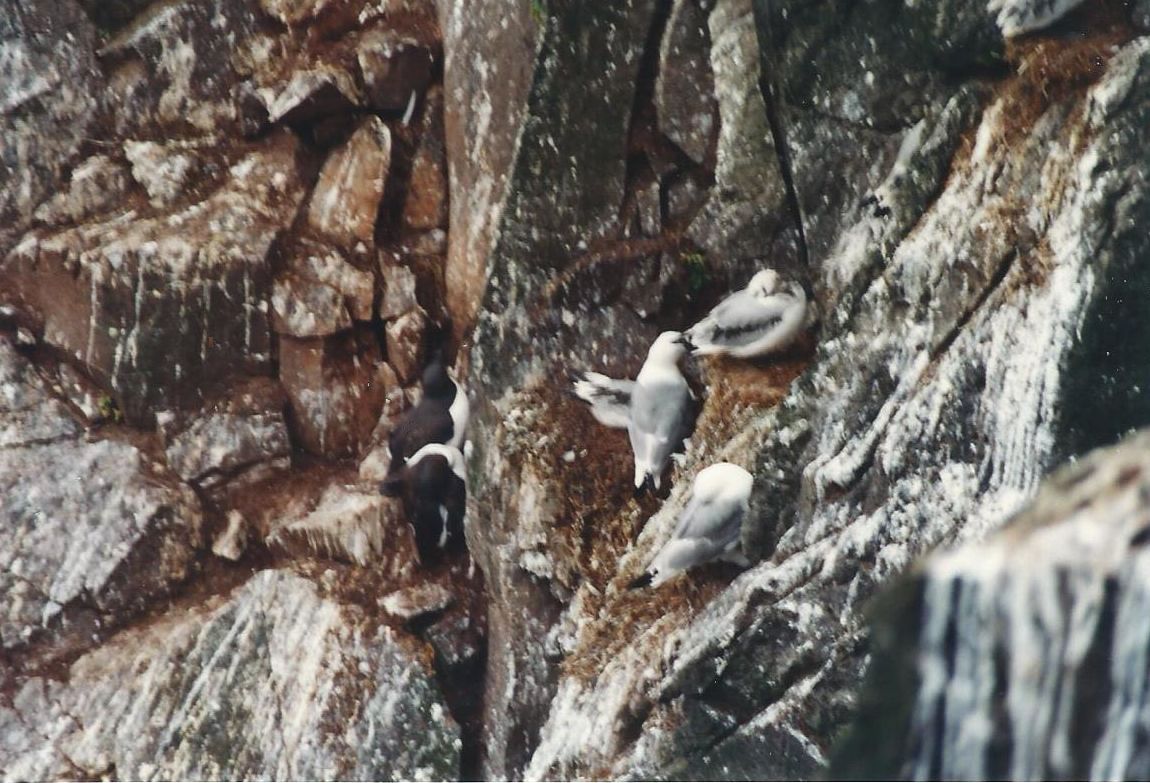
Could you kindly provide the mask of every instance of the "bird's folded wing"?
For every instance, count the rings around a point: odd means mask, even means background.
[[[735,341],[755,338],[781,321],[787,309],[796,305],[795,299],[788,295],[775,295],[764,301],[748,295],[730,298],[719,305],[713,314],[715,326],[710,337],[717,342]]]
[[[739,537],[742,519],[744,515],[744,505],[738,500],[716,499],[698,500],[693,498],[681,516],[675,534],[675,538],[705,540],[711,543],[720,551],[733,541]]]

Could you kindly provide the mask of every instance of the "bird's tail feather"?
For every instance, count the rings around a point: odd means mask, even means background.
[[[403,479],[401,474],[395,474],[386,477],[379,485],[379,490],[382,495],[390,497],[396,497],[402,494]]]

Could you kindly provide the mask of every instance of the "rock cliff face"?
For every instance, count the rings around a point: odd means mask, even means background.
[[[1150,120],[1150,45],[1143,8],[1116,0],[1063,8],[1056,24],[1004,41],[998,5],[837,0],[635,0],[626,4],[479,0],[190,0],[102,3],[29,1],[0,12],[0,524],[0,766],[6,778],[818,777],[834,756],[844,772],[928,776],[1143,774],[1139,664],[1147,642],[1114,620],[1137,609],[1138,447],[1092,458],[1084,486],[1050,490],[1099,500],[1089,510],[1041,500],[999,534],[1057,464],[1150,423],[1146,385],[1150,157],[1140,139]],[[687,326],[764,264],[797,276],[812,290],[819,321],[793,349],[769,362],[689,361],[703,406],[665,497],[632,499],[627,436],[601,428],[564,393],[569,369],[633,377],[658,332]],[[376,494],[394,418],[416,399],[419,368],[442,347],[472,392],[468,541],[471,557],[422,568],[398,508]],[[753,567],[707,566],[651,591],[625,590],[670,532],[696,470],[721,459],[747,466],[756,482],[742,541]],[[875,708],[901,716],[904,732],[878,739],[847,732],[868,660],[872,676],[909,671]],[[871,597],[908,570],[913,574],[872,636],[862,614]],[[1114,504],[1115,539],[1091,558],[1073,542],[1099,540],[1100,503]],[[1088,662],[1111,652],[1125,670],[1106,683]],[[1020,677],[1036,647],[1049,683]],[[867,768],[849,750],[863,741],[882,749]],[[912,566],[936,547],[960,548]]]
[[[1113,448],[1096,452],[1051,476],[1033,503],[991,538],[930,557],[884,600],[875,627],[875,662],[860,701],[864,705],[850,739],[839,749],[833,771],[843,776],[883,776],[904,779],[1140,779],[1147,775],[1145,724],[1147,628],[1146,623],[1147,458],[1150,435],[1144,432]],[[891,730],[874,733],[866,725],[879,717]]]

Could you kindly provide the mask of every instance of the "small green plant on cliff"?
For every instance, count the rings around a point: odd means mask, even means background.
[[[705,258],[701,252],[695,251],[683,255],[680,259],[686,270],[688,288],[693,292],[700,290],[706,284],[707,272]]]
[[[543,0],[530,0],[530,8],[532,17],[536,24],[542,26],[546,17],[546,11]]]
[[[123,415],[116,402],[110,395],[101,395],[97,401],[97,406],[99,414],[102,420],[106,421],[110,421],[117,424],[123,422]]]

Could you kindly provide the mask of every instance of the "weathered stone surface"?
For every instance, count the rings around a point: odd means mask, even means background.
[[[226,519],[226,526],[214,539],[212,543],[212,553],[218,556],[233,561],[238,560],[243,554],[247,546],[249,535],[249,527],[247,521],[242,512],[234,509],[228,512]]]
[[[1131,6],[1132,22],[1143,32],[1150,31],[1150,0],[1134,0]]]
[[[534,72],[536,52],[542,36],[542,24],[533,19],[529,3],[510,5],[494,0],[437,2],[444,39],[444,78],[446,151],[451,172],[450,214],[451,233],[446,278],[448,308],[457,322],[456,333],[461,335],[477,314],[486,283],[487,257],[492,248],[502,211]]]
[[[407,252],[413,255],[434,256],[441,256],[447,251],[447,233],[441,229],[437,228],[414,235],[404,247]]]
[[[1145,431],[1114,448],[1100,450],[1054,474],[1028,506],[990,539],[933,555],[881,600],[885,609],[874,632],[877,647],[851,735],[836,755],[833,776],[905,779],[1142,779],[1150,773],[1141,735],[1150,711],[1145,684],[1150,563],[1144,544],[1150,524],[1150,436]]]
[[[12,778],[35,779],[108,774],[135,779],[243,779],[267,776],[279,779],[426,780],[453,778],[459,773],[458,728],[449,716],[434,682],[395,632],[370,620],[362,609],[326,598],[309,580],[285,571],[262,571],[227,599],[218,599],[142,628],[125,631],[108,644],[70,664],[65,682],[37,677],[26,679],[0,709],[6,740],[0,751],[0,764]]]
[[[41,376],[0,337],[0,526],[4,527],[0,552],[0,646],[6,649],[23,645],[44,629],[56,629],[67,614],[82,606],[116,625],[148,602],[164,595],[189,575],[200,541],[200,508],[195,495],[159,473],[145,454],[130,444],[107,440],[85,441],[66,408],[51,395]]]
[[[433,89],[427,93],[419,145],[412,164],[403,216],[404,222],[413,229],[430,229],[445,226],[447,221],[448,199],[448,188],[443,120],[444,104],[441,90]]]
[[[766,106],[759,86],[758,39],[750,0],[718,0],[708,19],[711,43],[710,56],[720,121],[716,145],[715,184],[702,211],[691,224],[688,234],[696,244],[715,255],[742,257],[762,255],[790,225],[785,208],[785,185],[778,166],[778,153],[769,125]]]
[[[312,453],[329,456],[359,455],[370,443],[371,434],[378,421],[387,392],[378,342],[369,328],[348,331],[326,339],[302,340],[285,336],[280,339],[280,379],[289,397],[291,414],[290,423],[302,446]]]
[[[179,145],[164,145],[146,141],[131,141],[124,144],[124,152],[132,167],[132,175],[147,191],[151,205],[158,208],[168,207],[182,195],[190,179],[199,175],[199,164],[195,155],[180,151]]]
[[[276,520],[267,540],[269,545],[289,551],[301,551],[349,561],[361,565],[371,565],[378,570],[398,576],[406,574],[415,560],[413,547],[396,544],[405,536],[403,522],[397,519],[391,503],[374,491],[366,492],[339,485],[332,485],[325,490],[313,509],[293,508],[282,519]]]
[[[68,186],[37,208],[35,215],[36,221],[47,224],[76,223],[102,212],[110,211],[124,199],[130,185],[130,177],[126,168],[120,163],[105,155],[97,155],[87,159],[72,170]]]
[[[417,280],[415,274],[406,266],[381,263],[382,273],[384,280],[384,292],[380,306],[380,318],[387,320],[391,320],[407,313],[418,307],[417,290]]]
[[[1108,60],[1103,74],[1091,61],[1109,46],[1103,37],[1077,56],[1037,47],[1017,77],[1000,84],[972,130],[965,125],[977,104],[961,88],[941,111],[909,130],[882,191],[889,209],[865,214],[841,235],[819,272],[819,286],[833,305],[814,364],[778,407],[735,426],[736,437],[716,444],[708,459],[725,458],[754,466],[756,483],[743,547],[764,562],[718,589],[702,611],[678,616],[665,610],[632,630],[621,651],[599,652],[605,620],[587,620],[586,603],[616,624],[621,613],[643,610],[622,593],[601,604],[589,589],[574,597],[568,619],[575,631],[564,677],[527,776],[554,776],[590,770],[617,776],[705,777],[722,773],[771,777],[812,777],[824,766],[829,742],[846,724],[867,647],[859,607],[882,585],[939,542],[977,538],[1001,524],[1033,494],[1043,474],[1077,444],[1073,430],[1082,406],[1075,379],[1106,357],[1105,343],[1085,343],[1078,330],[1102,307],[1111,282],[1131,275],[1133,259],[1147,250],[1146,235],[1133,228],[1150,219],[1146,156],[1128,142],[1150,113],[1150,51],[1144,39],[1128,43]],[[647,524],[633,553],[620,561],[620,581],[636,571],[668,533],[686,493],[678,482],[667,503]],[[939,167],[967,131],[974,141],[949,167]],[[1026,102],[1032,88],[1059,100],[1037,107]],[[681,590],[704,589],[706,575],[684,579]],[[1045,62],[1047,83],[1027,82]]]
[[[96,377],[116,391],[130,423],[149,424],[154,408],[190,408],[201,401],[204,387],[238,373],[264,370],[270,363],[268,302],[270,283],[268,255],[274,239],[292,221],[303,194],[294,166],[295,142],[279,134],[229,167],[225,183],[199,202],[166,215],[139,217],[131,210],[100,221],[61,231],[37,230],[29,233],[0,264],[0,283],[7,286],[44,322],[44,340],[82,361]]]
[[[427,314],[420,308],[415,308],[386,325],[385,330],[388,362],[394,369],[401,383],[408,384],[417,379],[424,366],[426,344],[424,338],[428,325]]]
[[[321,171],[319,180],[312,195],[308,212],[308,223],[317,231],[342,247],[348,248],[359,240],[370,246],[373,242],[376,219],[387,178],[391,153],[391,137],[388,129],[378,118],[372,117],[364,121],[344,146],[332,153]]]
[[[260,6],[264,12],[272,16],[287,25],[293,25],[317,17],[329,4],[330,0],[260,0]]]
[[[426,634],[435,651],[439,664],[446,670],[460,670],[477,661],[482,651],[482,638],[472,619],[466,616],[444,619],[432,626]]]
[[[5,54],[0,60],[0,159],[5,163],[0,178],[0,243],[8,230],[18,230],[28,223],[37,205],[48,196],[79,149],[99,108],[98,98],[103,82],[94,58],[94,28],[75,5],[37,0],[8,8],[0,22],[0,46]]]
[[[295,72],[291,79],[269,103],[267,108],[269,121],[291,124],[304,123],[332,115],[350,111],[357,101],[357,92],[353,81],[347,73],[333,66]]]
[[[454,602],[454,597],[450,591],[441,585],[431,582],[425,582],[392,593],[382,598],[382,605],[385,611],[402,621],[410,621],[443,611]]]
[[[142,13],[117,32],[100,50],[101,63],[109,74],[108,102],[111,112],[112,130],[122,138],[146,138],[158,131],[210,135],[239,129],[242,118],[237,109],[236,90],[258,56],[275,56],[263,47],[251,46],[259,27],[259,12],[255,1],[208,0],[204,2],[171,2]]]
[[[357,60],[365,87],[367,105],[373,109],[384,111],[403,111],[426,90],[431,81],[434,62],[432,53],[417,41],[389,30],[377,29],[363,36],[357,48]]]
[[[655,85],[655,104],[660,130],[698,164],[704,161],[716,126],[717,110],[714,85],[709,54],[709,32],[707,28],[707,15],[696,0],[675,0],[660,45],[658,72]]]
[[[184,480],[199,484],[215,483],[261,463],[280,462],[290,456],[291,448],[283,414],[284,400],[279,388],[257,388],[239,393],[225,404],[213,406],[213,411],[194,418],[184,426],[166,435],[166,451],[168,465]]]
[[[325,337],[350,328],[354,321],[370,321],[372,317],[375,282],[372,273],[355,268],[335,249],[313,242],[302,242],[284,273],[276,279],[272,293],[273,325],[277,332],[295,337]]]

